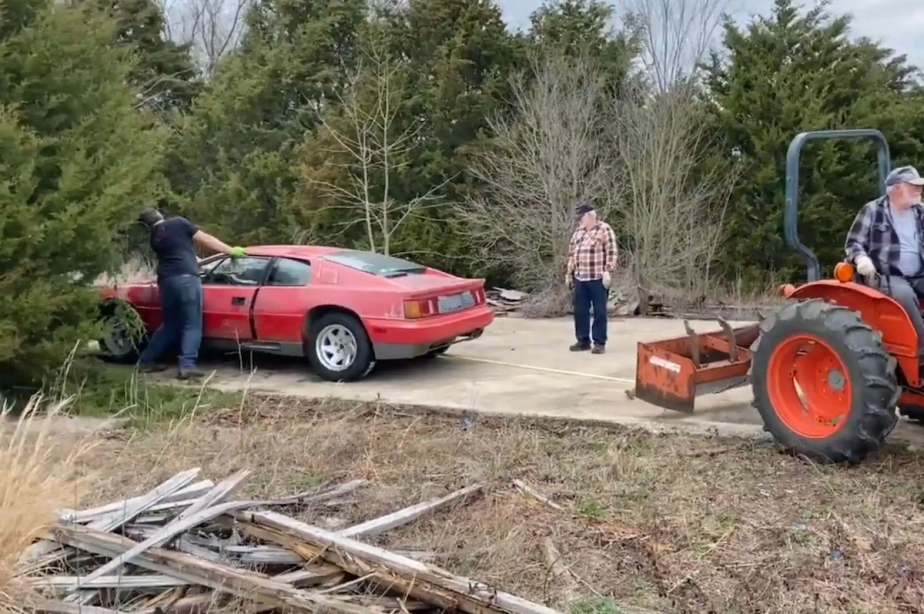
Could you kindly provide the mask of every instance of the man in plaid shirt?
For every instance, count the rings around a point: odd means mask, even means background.
[[[886,179],[887,194],[866,204],[858,214],[849,232],[845,247],[848,262],[854,263],[858,273],[864,277],[869,285],[893,297],[907,312],[918,334],[920,355],[924,359],[924,324],[919,305],[919,298],[924,296],[924,261],[922,257],[922,241],[924,237],[924,210],[921,206],[922,188],[924,181],[914,167],[906,166],[893,170]]]
[[[596,211],[590,203],[585,201],[579,204],[575,211],[579,224],[570,241],[566,277],[569,288],[573,288],[574,319],[577,342],[569,348],[573,351],[591,350],[591,336],[593,341],[592,354],[604,354],[607,337],[607,299],[617,258],[616,236],[608,224],[598,220]],[[591,308],[593,313],[593,328],[591,332]]]

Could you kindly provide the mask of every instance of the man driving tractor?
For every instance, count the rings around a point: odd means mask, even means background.
[[[922,256],[922,241],[924,237],[924,210],[921,206],[923,179],[912,165],[894,169],[886,178],[886,195],[867,203],[859,212],[849,232],[845,247],[848,262],[852,262],[867,284],[894,298],[907,312],[919,338],[919,356],[924,357],[924,323],[918,301],[924,296],[924,260]]]

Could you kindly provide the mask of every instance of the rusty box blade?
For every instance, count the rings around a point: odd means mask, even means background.
[[[695,396],[720,392],[745,384],[751,358],[749,348],[759,335],[759,325],[755,324],[734,329],[721,319],[722,330],[708,333],[695,333],[685,321],[687,335],[660,341],[638,344],[635,397],[662,408],[687,413],[693,413]]]

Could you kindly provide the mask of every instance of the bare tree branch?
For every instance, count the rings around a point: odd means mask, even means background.
[[[359,222],[364,225],[368,249],[390,254],[394,235],[407,219],[428,208],[443,204],[443,191],[451,178],[410,199],[400,200],[393,195],[395,178],[409,165],[408,155],[422,127],[421,120],[413,120],[405,127],[402,105],[406,94],[404,79],[408,68],[404,63],[391,57],[386,49],[370,44],[341,94],[332,114],[320,112],[321,138],[332,141],[333,146],[327,149],[324,167],[337,169],[334,178],[317,173],[315,169],[302,165],[302,179],[335,202],[329,208],[343,208],[351,211],[340,224],[345,231]]]
[[[621,0],[621,5],[631,23],[636,27],[642,43],[641,60],[650,85],[658,92],[665,92],[685,83],[691,82],[697,66],[703,61],[729,8],[730,0]]]
[[[631,270],[644,314],[649,292],[677,292],[698,297],[708,295],[711,265],[723,236],[723,220],[731,192],[741,172],[732,153],[718,159],[707,159],[708,152],[713,151],[703,107],[698,99],[696,68],[707,52],[723,16],[728,0],[624,0],[638,25],[643,48],[644,78],[616,104],[612,134],[614,150],[618,151],[626,179],[626,198],[619,210],[622,228],[632,260]]]
[[[556,55],[533,59],[531,74],[514,82],[515,120],[505,116],[490,121],[490,129],[494,136],[490,149],[480,155],[469,170],[481,189],[457,209],[458,216],[467,223],[473,244],[485,265],[511,272],[517,286],[549,298],[551,304],[546,311],[559,313],[566,305],[565,268],[570,238],[574,228],[574,206],[580,199],[593,199],[604,220],[620,198],[620,179],[614,152],[606,147],[606,110],[610,103],[603,76],[592,61]]]
[[[246,15],[252,4],[252,0],[160,0],[165,19],[165,36],[178,43],[191,45],[194,58],[204,74],[210,75],[221,58],[236,47],[244,32]]]

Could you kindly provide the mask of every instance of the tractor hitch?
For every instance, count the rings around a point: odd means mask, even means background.
[[[751,362],[750,347],[760,334],[760,324],[755,324],[734,328],[722,318],[717,318],[722,330],[706,333],[698,333],[693,330],[688,321],[684,320],[685,336],[653,342],[639,342],[637,352],[636,384],[634,397],[660,407],[685,413],[693,413],[695,397],[719,392],[746,385]]]

